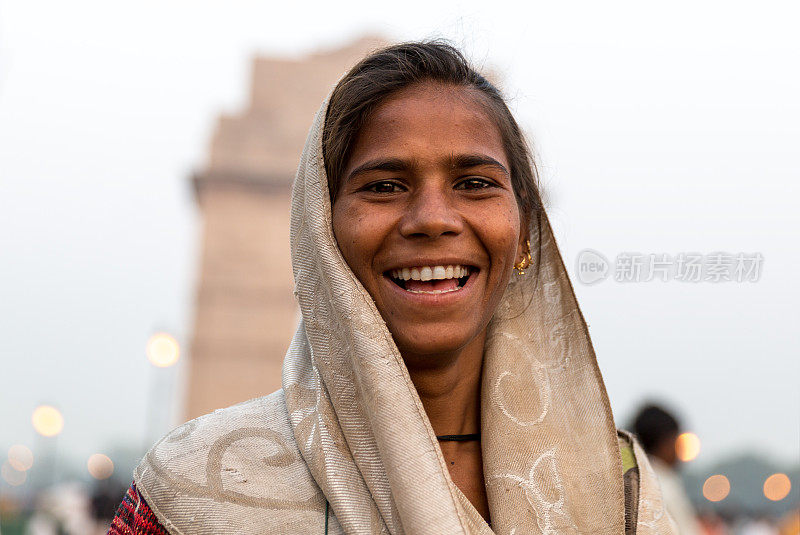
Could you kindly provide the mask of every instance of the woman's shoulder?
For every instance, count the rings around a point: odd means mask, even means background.
[[[279,390],[269,395],[249,400],[200,416],[177,427],[159,439],[145,456],[144,460],[161,461],[175,457],[184,458],[206,454],[213,450],[223,447],[225,443],[246,435],[266,435],[274,438],[280,442],[294,443],[284,400],[283,390]]]
[[[137,479],[147,475],[148,471],[166,476],[172,474],[188,477],[196,475],[200,461],[209,461],[212,466],[223,457],[230,454],[236,456],[246,453],[246,446],[262,437],[267,443],[259,446],[279,451],[286,455],[293,453],[296,449],[284,402],[283,390],[279,390],[267,396],[250,400],[200,416],[177,427],[158,440],[146,454],[133,474]],[[202,462],[204,469],[208,463]]]
[[[282,389],[270,395],[251,400],[201,416],[178,427],[160,439],[144,457],[134,472],[135,485],[164,527],[182,532],[185,526],[197,525],[200,518],[210,533],[216,523],[228,529],[239,522],[249,529],[259,524],[269,533],[273,523],[297,516],[296,520],[306,524],[308,514],[317,515],[325,506],[325,500],[303,462],[293,436]],[[276,509],[285,512],[297,511],[297,515],[275,515]]]

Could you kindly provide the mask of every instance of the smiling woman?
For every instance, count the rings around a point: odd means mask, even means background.
[[[479,384],[487,326],[507,286],[515,259],[523,254],[527,234],[515,196],[501,135],[472,89],[438,83],[424,82],[399,90],[383,101],[371,114],[356,138],[342,184],[333,202],[332,226],[344,259],[375,302],[399,350],[437,436],[479,433]],[[490,514],[483,480],[480,446],[476,441],[458,441],[441,445],[453,480],[486,519]]]
[[[160,440],[144,458],[110,532],[134,533],[608,533],[673,533],[651,470],[636,441],[616,430],[589,337],[539,197],[531,158],[519,129],[498,91],[447,43],[429,42],[395,45],[367,56],[339,82],[312,125],[294,186],[292,204],[292,262],[302,319],[284,363],[282,391],[192,420]]]

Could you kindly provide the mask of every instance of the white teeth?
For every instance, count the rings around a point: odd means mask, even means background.
[[[426,266],[427,267],[422,267],[420,270],[420,280],[424,281],[428,281],[432,279],[433,277],[433,272],[431,268]]]
[[[466,277],[469,273],[469,268],[458,265],[437,265],[435,266],[422,266],[410,268],[403,268],[392,270],[390,273],[393,278],[404,280],[419,280],[424,281],[449,279]]]

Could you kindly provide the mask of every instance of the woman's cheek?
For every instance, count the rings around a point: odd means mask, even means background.
[[[503,215],[495,219],[496,224],[487,226],[496,230],[489,239],[489,243],[495,244],[494,257],[501,261],[503,265],[498,267],[506,268],[514,264],[519,246],[520,229],[519,216],[518,211],[510,208],[508,208],[502,212]]]

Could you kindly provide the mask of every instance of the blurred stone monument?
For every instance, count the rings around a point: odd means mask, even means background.
[[[268,394],[280,388],[282,361],[299,319],[299,312],[294,299],[289,244],[290,191],[307,133],[318,107],[340,77],[366,53],[386,43],[380,39],[369,36],[340,49],[320,52],[298,59],[259,57],[254,60],[249,105],[240,113],[220,116],[213,136],[207,166],[192,177],[203,224],[200,266],[194,305],[194,320],[184,412],[186,420],[241,401]]]

